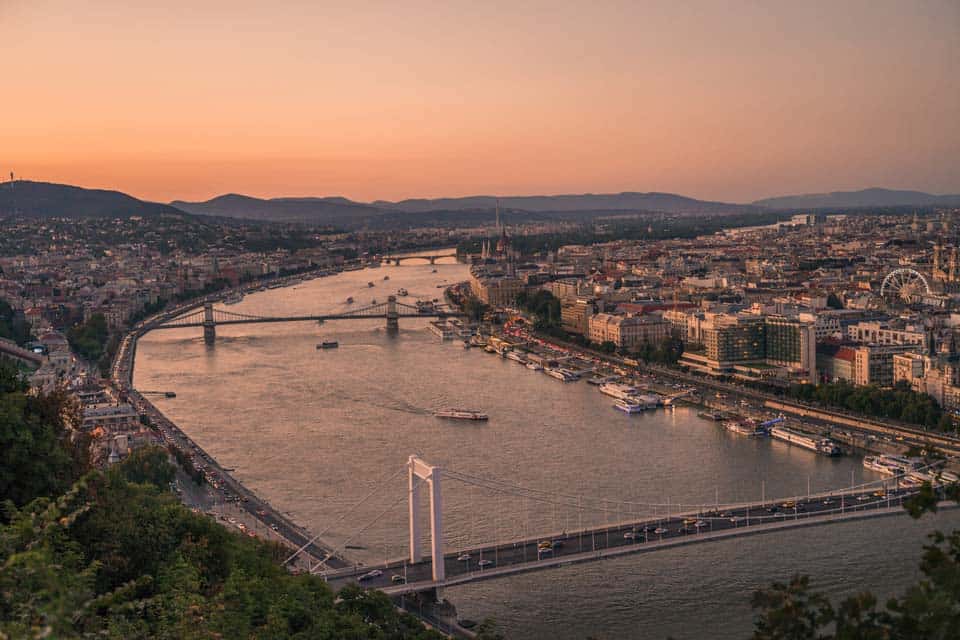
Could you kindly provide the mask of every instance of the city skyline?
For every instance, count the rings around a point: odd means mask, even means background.
[[[701,4],[680,8],[612,4],[588,8],[569,5],[528,8],[405,5],[403,9],[371,4],[359,9],[293,3],[274,13],[250,3],[209,4],[200,9],[176,2],[163,9],[110,2],[81,8],[54,0],[43,3],[11,2],[0,11],[0,33],[17,63],[6,70],[6,91],[22,98],[10,102],[0,129],[5,145],[3,162],[23,178],[115,189],[153,201],[202,200],[231,191],[262,197],[340,195],[361,201],[495,194],[510,195],[655,191],[728,202],[749,202],[767,197],[880,187],[945,194],[960,192],[960,176],[953,162],[960,150],[960,81],[953,72],[960,57],[959,10],[955,3],[862,3],[758,6]]]

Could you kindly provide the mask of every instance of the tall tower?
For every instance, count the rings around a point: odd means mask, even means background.
[[[496,201],[495,217],[496,231],[499,237],[501,230],[500,203],[499,198],[497,198]]]

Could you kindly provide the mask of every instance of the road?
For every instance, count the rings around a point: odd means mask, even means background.
[[[738,529],[762,530],[772,524],[835,515],[839,517],[860,512],[901,508],[904,499],[916,492],[896,489],[879,490],[798,499],[779,503],[756,504],[723,511],[712,511],[637,521],[577,532],[562,532],[558,535],[514,541],[445,555],[445,573],[448,581],[463,576],[493,571],[499,568],[522,565],[549,558],[556,559],[617,548],[635,547],[639,551],[644,545]],[[424,589],[433,588],[431,563],[428,559],[417,563],[395,561],[388,564],[330,573],[328,580],[335,589],[354,582],[369,588],[385,589],[406,583],[412,590],[416,590],[416,583],[422,583]]]

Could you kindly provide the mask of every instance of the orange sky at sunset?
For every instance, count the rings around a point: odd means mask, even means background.
[[[117,189],[152,200],[204,199],[230,191],[260,196],[341,195],[362,200],[464,195],[639,191],[669,191],[707,199],[746,201],[773,195],[879,186],[960,194],[960,2],[587,2],[579,3],[309,2],[82,0],[0,0],[0,47],[4,61],[0,125],[0,171],[33,179]]]

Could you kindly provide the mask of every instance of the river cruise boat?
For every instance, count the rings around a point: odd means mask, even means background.
[[[516,351],[511,350],[506,353],[505,358],[524,364],[526,363],[526,357],[523,353]]]
[[[755,422],[751,420],[730,419],[723,422],[722,424],[724,428],[733,433],[750,437],[767,437],[769,434],[767,430],[760,426]]]
[[[572,382],[576,380],[576,376],[574,376],[563,370],[559,369],[545,369],[544,372],[548,375],[564,382]]]
[[[390,278],[389,275],[385,275],[383,278],[383,281],[389,281]]]
[[[242,301],[244,297],[243,293],[238,291],[228,296],[224,300],[224,304],[229,305],[233,305],[238,303]]]
[[[837,456],[842,454],[842,451],[838,445],[828,438],[788,428],[777,424],[770,429],[770,434],[773,438],[787,442],[807,449],[815,452],[830,456]]]
[[[348,297],[345,302],[347,303],[345,304],[353,304],[354,300],[354,298],[352,297]]]
[[[701,418],[718,422],[724,420],[725,416],[722,412],[700,412],[696,415]]]
[[[324,341],[315,346],[318,349],[334,349],[339,347],[338,341]]]
[[[525,363],[525,367],[533,371],[543,371],[543,367],[539,363],[531,361]]]
[[[629,385],[618,383],[607,383],[599,386],[599,391],[604,394],[615,398],[622,401],[626,401],[631,400],[637,393],[637,389]]]
[[[626,413],[631,414],[640,413],[646,410],[646,406],[641,403],[625,400],[619,400],[613,404],[615,408]]]
[[[402,297],[410,295],[409,294],[406,288],[400,288],[397,292],[397,295]]]
[[[271,282],[271,283],[267,285],[267,289],[276,289],[284,286],[286,285],[282,282]]]
[[[435,417],[447,419],[482,421],[488,420],[488,415],[478,410],[449,408],[434,412]]]
[[[368,288],[372,288],[375,286],[373,282],[369,280],[367,284]]]
[[[873,456],[865,456],[863,463],[863,467],[888,475],[902,475],[908,473],[916,468],[916,462],[903,456],[882,454]]]

